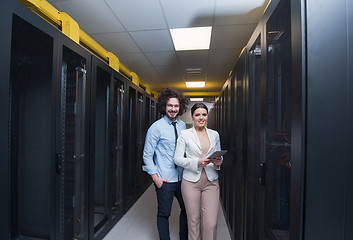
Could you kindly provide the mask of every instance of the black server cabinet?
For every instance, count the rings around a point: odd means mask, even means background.
[[[1,85],[0,90],[0,109],[2,113],[0,116],[0,153],[1,157],[0,180],[0,184],[2,191],[0,199],[0,212],[2,213],[0,216],[0,239],[9,239],[11,226],[9,208],[10,210],[10,198],[9,194],[10,190],[10,174],[9,170],[10,164],[10,156],[9,149],[10,145],[9,140],[9,112],[10,100],[9,96],[10,84],[9,79],[11,74],[10,65],[11,54],[12,28],[13,17],[15,6],[20,5],[16,1],[6,0],[2,2],[4,7],[0,8],[0,24],[2,31],[2,35],[0,39],[1,52],[0,57],[0,67],[1,77],[0,81]]]
[[[88,239],[89,234],[88,227],[88,196],[89,162],[90,158],[89,145],[89,136],[90,94],[91,56],[86,50],[72,41],[72,40],[61,34],[58,51],[59,55],[59,62],[58,66],[59,76],[58,107],[59,111],[56,117],[58,121],[57,128],[57,133],[59,141],[57,145],[58,160],[58,171],[60,175],[58,196],[59,204],[59,212],[58,210],[60,233],[58,239]]]
[[[112,165],[111,185],[112,193],[111,191],[112,200],[111,204],[112,210],[112,217],[113,223],[118,221],[124,213],[124,173],[123,169],[124,155],[124,144],[123,139],[124,127],[123,120],[125,116],[124,114],[125,98],[124,98],[126,86],[126,79],[120,73],[114,72],[112,100],[112,150]]]
[[[2,108],[3,112],[8,113],[8,122],[2,122],[2,126],[7,126],[8,130],[3,132],[8,134],[8,148],[8,158],[4,159],[2,163],[8,162],[9,178],[9,189],[7,196],[8,208],[3,215],[8,217],[7,226],[10,231],[6,237],[2,232],[2,239],[10,238],[15,239],[54,239],[57,228],[55,214],[56,205],[55,200],[56,163],[55,142],[55,98],[56,52],[58,32],[50,28],[49,24],[40,22],[37,16],[33,14],[27,14],[20,6],[12,12],[10,8],[11,18],[6,21],[11,27],[11,32],[6,34],[11,35],[11,44],[7,46],[11,51],[11,56],[4,60],[10,61],[10,71],[9,78],[3,77],[1,83],[8,93],[8,107]],[[2,155],[3,159],[6,155]]]
[[[148,97],[146,93],[145,95],[145,119],[144,130],[146,130],[147,132],[147,130],[150,125],[152,120],[151,119],[151,102],[152,102],[149,96]]]
[[[223,142],[222,138],[223,140],[222,135],[224,135],[223,129],[224,129],[223,121],[223,117],[222,117],[224,113],[223,114],[224,108],[224,93],[223,91],[221,96],[219,96],[219,116],[218,129],[217,129],[220,135],[221,147],[223,147],[224,140]],[[224,206],[223,200],[225,199],[226,190],[226,187],[222,187],[224,188],[220,188],[220,199],[222,199],[222,202]],[[222,173],[221,175],[220,173],[219,181],[220,185],[221,185],[225,184],[226,180],[226,175]]]
[[[159,116],[155,109],[155,99],[147,95],[144,91],[79,45],[68,38],[50,24],[16,1],[5,0],[1,13],[3,36],[1,40],[2,52],[0,65],[3,76],[1,80],[0,108],[3,113],[0,117],[0,133],[2,164],[0,177],[3,191],[1,202],[2,209],[0,235],[0,239],[101,239],[133,204],[149,184],[142,170],[142,153],[147,124],[151,124]],[[145,103],[148,98],[149,110]],[[148,112],[149,118],[143,118]]]
[[[100,234],[111,219],[111,209],[112,201],[110,193],[111,191],[111,167],[112,161],[111,154],[112,148],[111,139],[112,131],[111,123],[112,88],[112,69],[105,63],[93,55],[92,56],[91,109],[90,140],[90,177],[89,198],[90,205],[89,209],[90,221],[90,236],[94,236],[95,239]]]
[[[2,194],[1,203],[2,209],[0,235],[0,239],[101,239],[114,225],[143,192],[148,184],[142,172],[142,153],[147,121],[150,123],[156,119],[155,99],[149,98],[150,108],[147,112],[145,103],[147,94],[125,77],[114,71],[110,67],[17,1],[5,0],[1,13],[3,36],[1,40],[2,51],[1,60],[1,83],[0,106],[3,113],[0,117],[0,134],[2,163],[1,174],[1,187],[6,194]],[[149,117],[146,121],[144,116],[148,112]]]
[[[352,1],[340,0],[334,2],[323,0],[319,2],[309,0],[300,2],[292,1],[293,24],[296,30],[293,35],[293,41],[298,48],[294,49],[293,72],[297,78],[293,86],[300,99],[299,103],[294,106],[298,116],[295,120],[295,130],[300,132],[304,136],[299,136],[293,131],[298,142],[293,141],[293,148],[298,151],[293,159],[293,166],[303,166],[306,180],[292,185],[296,189],[304,185],[304,192],[302,202],[305,206],[302,217],[304,223],[301,229],[302,239],[353,239],[353,176],[351,172],[353,168],[352,154],[353,116],[353,75],[353,34],[352,30],[353,22],[353,8]]]
[[[156,103],[155,98],[154,100],[152,96],[151,98],[150,111],[150,121],[149,125],[146,129],[146,134],[147,132],[147,131],[150,125],[156,121],[156,113],[157,115]]]
[[[290,13],[290,4],[285,1],[281,1],[273,12],[271,16],[266,23],[265,28],[266,33],[264,41],[263,49],[266,54],[266,84],[264,89],[265,95],[262,102],[265,103],[265,114],[262,120],[265,127],[264,132],[264,159],[263,164],[265,164],[264,175],[264,200],[263,204],[264,223],[262,235],[263,239],[289,239],[289,220],[291,172],[291,105],[292,101],[291,86],[292,81],[291,72],[291,36]]]
[[[146,93],[145,96],[145,115],[144,113],[145,118],[144,122],[145,122],[143,131],[143,135],[141,135],[142,148],[145,147],[144,146],[146,134],[149,128],[156,120],[156,100],[151,96]],[[147,172],[143,172],[143,180],[144,184],[143,187],[143,191],[150,185],[152,181],[150,176]],[[143,164],[143,157],[142,160],[141,164]],[[142,153],[143,153],[143,149],[142,149]]]
[[[137,95],[137,116],[136,120],[137,130],[136,147],[137,145],[135,156],[136,170],[135,174],[136,178],[136,184],[135,189],[137,195],[136,198],[142,193],[145,188],[144,175],[144,173],[142,169],[143,161],[143,153],[145,130],[145,114],[146,110],[144,106],[145,106],[145,99],[143,91],[139,91]]]
[[[214,122],[221,134],[222,145],[228,146],[230,151],[225,162],[220,177],[222,202],[226,212],[226,217],[234,239],[289,239],[289,216],[291,189],[291,134],[292,120],[291,110],[292,102],[291,40],[290,7],[287,1],[272,1],[238,61],[233,71],[234,79],[232,83],[227,82],[222,89],[222,93],[215,103]],[[230,139],[222,137],[230,133],[224,130],[231,128]],[[229,101],[234,108],[227,107]],[[230,119],[225,112],[231,112]],[[224,170],[224,168],[232,169],[230,171]]]
[[[126,79],[125,107],[124,116],[125,114],[124,121],[125,126],[124,129],[124,157],[123,166],[124,170],[123,177],[125,182],[124,187],[124,211],[126,212],[147,188],[150,184],[151,180],[142,169],[143,163],[143,151],[148,122],[153,123],[152,119],[156,120],[156,111],[154,106],[156,106],[155,100],[144,92],[143,89],[131,82],[130,80]],[[148,111],[147,108],[148,104],[150,106]]]
[[[235,90],[234,85],[235,83],[234,78],[235,76],[232,70],[232,74],[228,77],[228,106],[229,104],[228,111],[229,111],[227,119],[229,132],[227,141],[228,145],[225,147],[222,146],[223,149],[228,149],[228,152],[226,156],[225,161],[229,161],[227,169],[227,174],[229,177],[228,184],[229,198],[228,203],[228,207],[229,211],[227,213],[227,217],[228,215],[230,220],[229,224],[230,226],[234,224],[235,211],[234,210],[234,196],[235,192],[233,190],[235,186],[235,181],[234,179],[235,175],[233,171],[235,162],[235,141],[234,136],[235,132],[234,123],[235,115],[234,92]]]
[[[139,87],[135,85],[130,81],[128,81],[127,88],[128,92],[127,96],[126,123],[126,140],[127,144],[126,149],[126,161],[124,162],[125,176],[125,202],[126,210],[130,208],[132,205],[142,193],[142,182],[143,178],[142,163],[142,155],[144,139],[142,139],[142,132],[144,128],[144,116],[143,118],[144,110],[144,104],[143,91]]]
[[[136,90],[130,82],[127,86],[127,101],[126,108],[125,112],[126,112],[125,124],[126,128],[125,133],[125,143],[126,143],[125,147],[126,151],[124,153],[125,156],[124,167],[125,170],[124,175],[125,182],[124,189],[125,210],[129,209],[132,205],[134,201],[135,185],[136,180],[135,177],[136,169],[135,160],[136,162],[135,155],[137,146],[136,143],[137,136],[136,129],[136,117],[137,94]]]
[[[229,116],[229,110],[230,105],[228,99],[229,95],[230,81],[228,80],[223,88],[222,97],[222,119],[220,135],[221,145],[222,149],[228,149],[229,146],[228,139],[229,122],[228,121],[227,116]],[[229,172],[228,168],[229,162],[229,156],[228,154],[224,156],[224,165],[221,171],[224,178],[223,179],[223,183],[224,187],[222,193],[222,199],[223,205],[227,213],[228,213],[229,207],[229,182]]]
[[[155,115],[154,110],[154,103],[151,97],[146,94],[145,95],[145,117],[143,134],[142,143],[142,147],[144,147],[145,138],[147,131],[149,127],[153,122],[153,116]],[[143,190],[151,183],[151,179],[150,175],[145,172],[143,172]],[[142,165],[143,163],[143,158],[142,160]]]
[[[244,225],[243,221],[244,217],[244,186],[245,166],[246,158],[244,149],[245,117],[245,104],[244,100],[245,96],[245,83],[247,66],[246,63],[247,57],[246,55],[242,55],[239,60],[238,65],[234,68],[236,69],[234,77],[234,92],[235,96],[234,101],[235,110],[234,111],[235,121],[233,121],[233,125],[234,131],[233,138],[235,151],[234,152],[234,159],[232,165],[234,171],[232,176],[230,180],[234,182],[234,191],[232,196],[234,213],[233,214],[233,220],[231,220],[233,228],[232,230],[234,239],[243,239],[244,235]]]
[[[246,126],[246,142],[244,142],[247,156],[247,160],[245,170],[245,184],[244,199],[245,203],[244,210],[245,211],[244,220],[245,227],[244,232],[244,239],[259,239],[260,221],[260,214],[259,205],[256,200],[260,198],[260,186],[259,181],[261,177],[261,171],[260,170],[262,165],[261,158],[261,138],[260,140],[261,132],[261,68],[262,64],[261,43],[261,32],[253,38],[249,44],[248,59],[247,83],[246,104],[246,118],[245,122]]]

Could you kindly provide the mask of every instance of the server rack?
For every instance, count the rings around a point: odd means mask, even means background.
[[[291,93],[291,52],[290,3],[283,1],[272,1],[269,7],[239,59],[232,73],[233,77],[226,82],[211,114],[215,114],[215,124],[221,135],[222,147],[229,148],[229,154],[225,156],[220,178],[221,182],[221,198],[233,239],[289,239],[289,208],[291,168],[290,164],[291,154],[291,106],[292,100]]]
[[[58,127],[59,143],[58,153],[60,157],[58,163],[59,169],[59,206],[57,210],[59,214],[60,224],[59,238],[68,239],[75,238],[80,239],[88,239],[89,234],[88,229],[88,188],[90,153],[89,149],[90,129],[90,95],[91,55],[83,48],[74,43],[64,35],[60,35],[58,47],[58,84],[59,88],[58,93],[58,108],[59,112],[57,118],[59,121]]]
[[[294,226],[298,230],[296,236],[306,239],[353,239],[352,225],[353,221],[353,178],[350,172],[353,167],[351,153],[352,145],[351,137],[353,133],[352,120],[353,112],[352,105],[353,87],[352,83],[353,57],[353,32],[351,31],[353,23],[353,6],[351,1],[338,0],[334,3],[324,0],[319,3],[311,0],[298,2],[291,0],[292,20],[292,42],[294,47],[292,51],[293,61],[293,74],[295,78],[292,86],[294,95],[297,99],[292,109],[296,116],[293,120],[292,142],[293,176],[297,181],[290,187],[296,191],[303,190],[303,195],[291,195],[291,202],[298,202],[304,205],[304,212],[298,212],[291,208],[291,216],[295,216],[298,221],[302,220],[303,225]]]
[[[125,198],[125,207],[127,208],[131,207],[134,200],[135,186],[136,179],[135,178],[135,172],[136,168],[135,161],[136,138],[136,113],[137,95],[136,90],[133,85],[127,84],[127,104],[126,115],[128,116],[125,121],[126,121],[125,126],[129,126],[126,129],[127,133],[125,136],[126,148],[126,152],[124,165],[126,182],[124,190]]]
[[[256,204],[254,200],[260,198],[261,187],[259,181],[261,178],[261,174],[260,169],[262,164],[259,160],[261,156],[261,78],[262,57],[261,50],[261,31],[256,37],[256,35],[249,41],[248,62],[247,87],[246,96],[246,121],[245,119],[247,140],[244,144],[246,144],[245,149],[246,149],[247,161],[245,172],[244,207],[244,211],[248,214],[245,214],[244,219],[245,226],[244,231],[244,239],[259,239],[260,221],[261,217],[260,216],[259,204]]]
[[[155,101],[151,95],[145,94],[145,108],[146,106],[145,113],[145,130],[143,133],[143,144],[141,145],[144,145],[144,141],[147,131],[150,126],[156,119],[156,108],[155,110],[156,105]],[[145,172],[143,174],[143,184],[144,182],[143,188],[145,189],[151,182],[151,178],[149,174]]]
[[[224,126],[222,121],[224,121],[222,110],[224,110],[224,93],[223,91],[221,96],[219,96],[219,109],[218,116],[219,116],[217,129],[218,129],[220,136],[223,136],[224,134],[223,126]],[[226,187],[220,189],[220,197],[221,199],[225,199]],[[223,185],[226,181],[226,175],[224,174],[223,173],[220,177],[220,184]],[[224,142],[221,137],[221,146],[223,146]],[[224,205],[226,205],[225,203]]]
[[[221,135],[225,137],[221,137],[221,147],[224,149],[228,149],[228,138],[226,132],[227,132],[229,128],[227,128],[228,126],[227,116],[230,114],[229,111],[228,93],[229,86],[230,86],[229,81],[227,81],[227,82],[223,88],[222,97],[222,107],[223,111],[221,113]],[[224,156],[225,164],[222,170],[224,173],[224,177],[223,182],[224,188],[222,192],[222,197],[224,205],[225,210],[229,215],[229,196],[230,192],[228,191],[230,182],[228,181],[229,175],[228,168],[229,170],[229,163],[228,156]]]
[[[234,133],[233,138],[235,151],[234,152],[234,162],[233,164],[235,173],[233,178],[234,184],[236,190],[233,195],[232,198],[234,202],[233,225],[233,235],[235,239],[243,239],[244,235],[244,229],[243,220],[245,215],[243,210],[245,205],[244,200],[244,191],[246,164],[246,155],[244,154],[245,126],[245,102],[244,100],[245,96],[246,84],[245,80],[247,67],[246,61],[248,56],[242,55],[239,60],[239,64],[235,68],[234,84],[235,102],[234,106],[235,106],[234,114],[235,122],[233,122],[234,126]]]
[[[92,56],[91,111],[91,133],[90,137],[93,141],[90,142],[90,154],[91,158],[90,165],[90,203],[90,225],[91,235],[98,236],[103,228],[111,219],[111,210],[112,200],[109,195],[111,186],[111,163],[111,154],[112,148],[111,137],[112,121],[111,123],[112,108],[112,69],[95,56]]]
[[[146,109],[144,106],[146,102],[146,100],[144,96],[144,93],[139,91],[137,97],[137,129],[136,147],[137,145],[135,158],[136,170],[135,175],[136,173],[136,192],[142,192],[144,188],[144,173],[142,169],[143,161],[143,150],[145,137],[145,115]]]
[[[7,111],[8,121],[0,123],[2,127],[8,127],[8,130],[1,132],[9,134],[7,143],[2,139],[2,145],[8,147],[7,154],[2,154],[2,168],[6,167],[9,185],[7,200],[8,209],[4,212],[9,221],[5,226],[12,226],[6,238],[25,238],[34,237],[40,239],[55,238],[54,230],[56,228],[55,209],[55,176],[51,173],[55,172],[56,153],[55,148],[55,123],[55,94],[56,84],[54,76],[56,75],[56,60],[57,32],[52,30],[47,24],[39,22],[35,17],[28,15],[21,16],[22,10],[18,12],[13,12],[7,21],[11,23],[11,30],[6,33],[12,37],[9,45],[11,50],[11,56],[7,56],[10,63],[9,70],[9,78],[2,78],[1,83],[7,90],[7,106],[2,108],[5,116]],[[1,235],[4,240],[5,236],[2,231]],[[3,183],[3,189],[7,189]]]
[[[265,139],[264,154],[265,173],[264,210],[264,228],[263,233],[265,237],[272,237],[284,236],[289,240],[289,219],[291,172],[291,105],[292,101],[291,86],[292,82],[291,71],[291,25],[289,16],[290,14],[290,4],[283,1],[281,1],[271,15],[264,26],[266,33],[264,41],[264,46],[266,50],[266,66],[265,110],[265,115],[263,119],[265,127],[264,130]]]
[[[1,99],[0,106],[2,111],[0,141],[2,161],[1,174],[1,187],[4,191],[1,200],[2,211],[0,229],[0,239],[102,239],[106,234],[139,197],[151,181],[141,181],[141,176],[131,175],[133,182],[131,186],[133,199],[125,205],[126,176],[123,170],[127,146],[125,141],[130,126],[133,128],[138,125],[126,125],[129,108],[126,91],[128,84],[135,92],[135,109],[140,109],[135,114],[140,129],[132,129],[139,135],[137,144],[142,149],[141,141],[145,133],[144,113],[146,115],[145,92],[125,77],[111,68],[87,50],[70,39],[17,1],[5,0],[0,16],[3,26],[1,65]],[[136,169],[141,163],[135,148],[136,154],[129,163]],[[156,101],[149,95],[151,102]],[[139,179],[140,185],[135,185]],[[141,101],[137,104],[138,97]]]
[[[112,214],[113,222],[118,221],[124,212],[124,176],[123,172],[124,152],[124,140],[123,136],[124,132],[124,123],[125,99],[126,79],[121,74],[114,72],[113,75],[113,92],[112,96],[113,100],[112,117],[112,181]]]
[[[127,98],[128,106],[126,110],[128,118],[126,120],[127,131],[126,138],[127,145],[126,148],[127,149],[126,156],[127,161],[124,164],[127,183],[125,185],[125,203],[127,208],[130,208],[143,191],[142,186],[143,171],[142,170],[142,155],[144,139],[142,135],[143,130],[144,126],[143,122],[144,120],[143,116],[144,108],[143,106],[144,102],[142,89],[135,85],[131,81],[127,85]]]

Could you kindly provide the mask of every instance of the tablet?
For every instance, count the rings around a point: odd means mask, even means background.
[[[212,153],[205,157],[209,159],[215,158],[221,156],[223,156],[226,152],[227,154],[227,150],[219,150],[221,151],[216,151]]]

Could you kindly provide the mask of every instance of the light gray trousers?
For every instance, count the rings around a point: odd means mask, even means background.
[[[187,214],[188,226],[188,240],[216,240],[218,212],[219,206],[219,184],[218,179],[211,182],[208,180],[204,168],[198,182],[191,182],[184,179],[182,180],[181,189],[186,209]]]

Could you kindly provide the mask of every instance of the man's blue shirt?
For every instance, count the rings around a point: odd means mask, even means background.
[[[175,144],[175,135],[174,128],[170,119],[166,115],[164,117],[154,122],[148,130],[145,141],[143,156],[144,163],[143,170],[152,175],[157,173],[158,177],[163,178],[171,182],[178,182],[181,178],[182,169],[179,166],[176,170],[174,162]],[[184,122],[178,119],[177,118],[176,124],[178,136],[182,130],[186,128],[186,126]]]

